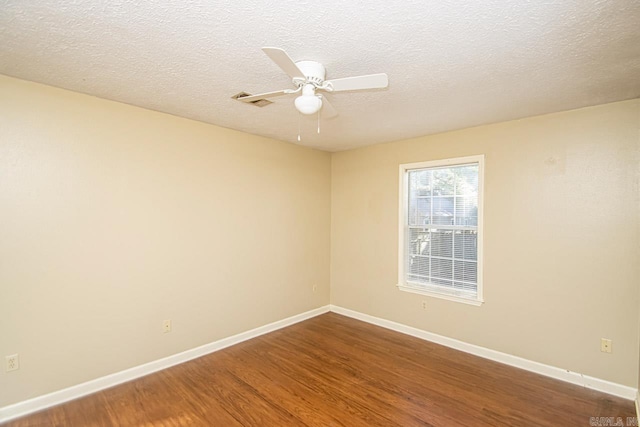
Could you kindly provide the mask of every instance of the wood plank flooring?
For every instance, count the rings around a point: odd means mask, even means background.
[[[633,402],[565,383],[460,352],[332,313],[323,315],[189,362],[5,424],[12,427],[35,426],[471,426],[588,426],[591,417],[635,417]]]

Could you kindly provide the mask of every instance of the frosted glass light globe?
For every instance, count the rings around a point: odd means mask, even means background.
[[[302,95],[297,97],[294,102],[297,110],[304,114],[313,114],[319,111],[322,106],[322,102],[321,98],[315,95]]]

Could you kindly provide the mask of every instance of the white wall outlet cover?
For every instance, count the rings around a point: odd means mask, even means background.
[[[19,369],[19,358],[18,354],[12,354],[14,355],[10,355],[6,356],[6,364],[5,364],[7,372],[14,371]]]
[[[172,328],[171,324],[171,320],[164,320],[163,323],[163,333],[166,333],[171,332],[171,328]]]

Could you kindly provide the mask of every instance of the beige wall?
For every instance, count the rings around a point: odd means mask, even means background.
[[[20,353],[21,369],[10,373],[0,370],[0,407],[176,353],[329,303],[330,154],[33,83],[0,76],[0,356]],[[164,319],[173,320],[173,332],[163,335],[161,326]]]
[[[363,148],[332,155],[331,300],[333,304],[517,356],[634,387],[638,380],[638,353],[639,203],[638,199],[640,100],[634,100]],[[484,290],[485,304],[479,307],[398,291],[397,287],[398,195],[398,164],[470,155],[485,154],[485,257]],[[600,353],[600,337],[613,339],[613,354]],[[421,308],[422,300],[428,301],[426,311]]]

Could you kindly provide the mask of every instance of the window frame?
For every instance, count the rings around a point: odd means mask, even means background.
[[[483,244],[484,234],[483,230],[484,210],[484,155],[469,156],[400,164],[399,169],[399,202],[398,265],[398,290],[479,306],[484,303],[483,292]],[[406,229],[408,225],[408,211],[409,207],[408,180],[409,172],[414,170],[458,166],[468,164],[478,164],[478,195],[477,250],[477,292],[475,298],[461,296],[461,292],[436,285],[414,285],[406,282],[405,261],[405,250]]]

